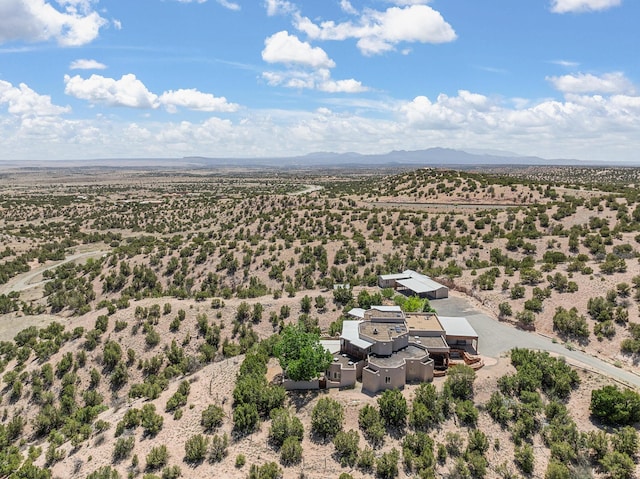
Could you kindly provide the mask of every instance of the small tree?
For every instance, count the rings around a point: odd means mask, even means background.
[[[332,362],[332,356],[320,343],[318,334],[306,332],[301,325],[287,325],[282,332],[280,341],[275,345],[274,350],[287,377],[295,381],[303,381],[310,380],[317,377],[318,373],[326,371]]]
[[[446,381],[444,386],[445,390],[451,394],[453,398],[462,400],[471,399],[473,396],[473,383],[475,379],[475,371],[470,367],[466,365],[455,365],[449,368]]]
[[[346,432],[341,431],[337,433],[333,441],[340,464],[344,467],[347,466],[353,467],[355,465],[358,455],[359,436],[358,432],[354,430],[351,430]]]
[[[185,461],[192,463],[198,463],[203,461],[206,456],[209,440],[205,437],[199,434],[189,438],[185,443]]]
[[[400,428],[404,427],[408,413],[408,408],[406,400],[399,389],[394,389],[392,390],[385,390],[377,401],[380,408],[380,415],[388,427]]]
[[[319,399],[312,412],[312,431],[319,436],[325,439],[334,437],[342,428],[342,424],[344,419],[344,413],[342,405],[335,400],[328,397],[324,397]]]

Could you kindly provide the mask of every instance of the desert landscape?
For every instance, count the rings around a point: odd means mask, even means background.
[[[493,167],[484,169],[402,168],[369,169],[113,168],[4,168],[0,173],[0,357],[1,385],[0,477],[173,478],[177,477],[286,478],[442,477],[457,478],[634,478],[639,474],[637,369],[640,352],[640,206],[638,169],[582,167]],[[277,344],[284,329],[293,328],[312,338],[338,338],[350,308],[399,303],[395,293],[378,288],[378,276],[408,270],[418,271],[448,286],[451,295],[491,320],[563,348],[568,354],[520,349],[489,354],[482,346],[501,342],[501,337],[479,337],[483,368],[452,367],[446,376],[373,395],[356,388],[284,392]],[[637,384],[568,356],[577,350],[637,379]],[[327,422],[335,412],[336,424],[327,430]],[[437,313],[440,299],[429,302]]]

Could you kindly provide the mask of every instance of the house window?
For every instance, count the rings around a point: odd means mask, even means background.
[[[391,378],[389,377],[385,377],[385,383],[388,384],[391,382]]]
[[[340,379],[340,373],[338,372],[334,372],[334,379]]]

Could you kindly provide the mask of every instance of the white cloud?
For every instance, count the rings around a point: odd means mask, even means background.
[[[118,80],[94,74],[86,80],[78,75],[72,77],[65,75],[65,93],[74,97],[88,101],[92,104],[103,104],[114,107],[126,107],[142,109],[156,109],[162,105],[171,113],[176,112],[178,107],[196,111],[213,112],[235,112],[240,107],[236,104],[228,102],[225,97],[219,97],[193,89],[182,89],[166,91],[160,95],[153,94],[134,74],[125,74]]]
[[[441,14],[427,5],[413,4],[404,8],[392,7],[384,11],[378,11],[369,9],[365,10],[357,23],[350,22],[338,23],[327,21],[317,24],[308,18],[296,15],[295,22],[296,28],[308,35],[310,39],[327,40],[345,40],[351,38],[358,39],[357,46],[365,55],[372,55],[394,50],[397,44],[404,42],[435,43],[441,43],[450,42],[456,39],[456,34],[452,27],[443,18]]]
[[[67,158],[219,156],[223,157],[288,156],[318,151],[380,153],[398,149],[415,150],[438,146],[456,148],[498,149],[551,158],[576,158],[588,160],[638,161],[637,153],[640,149],[640,95],[601,95],[567,94],[563,100],[506,99],[463,90],[453,95],[440,94],[433,99],[420,95],[409,101],[368,102],[332,98],[312,111],[270,110],[238,110],[233,120],[213,116],[200,121],[161,122],[153,120],[120,121],[113,115],[71,120],[58,116],[0,116],[0,136],[3,140],[0,159],[26,159]],[[1,97],[8,87],[3,83]]]
[[[566,68],[574,68],[580,65],[580,63],[579,62],[564,60],[554,60],[550,62],[552,63]]]
[[[241,6],[238,3],[232,2],[228,0],[217,0],[217,4],[218,3],[225,8],[226,8],[233,11],[237,11],[241,10]]]
[[[349,0],[340,0],[340,6],[343,11],[348,14],[354,15],[357,14],[357,11],[353,6]]]
[[[551,11],[555,13],[584,12],[604,10],[618,6],[621,4],[621,0],[551,0]]]
[[[180,89],[175,91],[171,90],[163,93],[159,98],[159,102],[165,106],[169,112],[175,112],[177,107],[183,107],[192,110],[211,112],[217,111],[220,112],[234,112],[238,110],[238,104],[228,103],[225,97],[216,97],[211,94],[201,92],[195,89]]]
[[[52,40],[63,46],[78,46],[88,44],[98,37],[100,29],[108,23],[93,7],[94,2],[90,0],[58,0],[60,10],[45,0],[1,0],[0,5],[0,44],[12,41],[40,42]]]
[[[8,112],[13,115],[19,116],[24,118],[46,116],[54,116],[70,112],[71,108],[67,106],[63,107],[52,104],[50,95],[40,95],[34,91],[22,82],[18,87],[14,87],[11,83],[0,80],[0,105],[7,105]]]
[[[95,69],[100,70],[105,69],[108,67],[102,63],[92,59],[78,59],[71,62],[69,68],[72,70],[78,70],[76,69],[85,70]]]
[[[265,47],[262,53],[263,60],[269,63],[297,64],[315,68],[333,68],[335,64],[321,47],[312,47],[309,43],[300,41],[295,35],[291,35],[286,31],[281,31],[265,39]]]
[[[264,72],[262,76],[265,81],[271,86],[281,86],[289,88],[317,90],[332,93],[359,93],[369,90],[361,82],[353,79],[339,80],[332,80],[329,69],[320,69],[315,71],[302,71],[292,70],[284,72]]]
[[[635,90],[633,83],[621,72],[607,73],[601,76],[597,76],[590,74],[582,74],[568,75],[547,77],[547,80],[552,83],[555,88],[564,93],[597,93],[610,94],[634,92]]]
[[[77,75],[72,77],[66,74],[64,78],[65,86],[65,93],[80,99],[86,100],[93,104],[105,104],[109,106],[119,106],[135,108],[157,108],[159,104],[157,95],[151,93],[141,81],[133,74],[125,74],[118,80],[93,74],[88,79],[84,79]]]
[[[345,93],[359,93],[369,90],[363,86],[361,82],[353,79],[347,79],[345,80],[336,80],[338,81],[328,80],[323,82],[319,84],[318,89],[325,92],[336,93],[340,92]]]
[[[267,16],[284,15],[293,13],[298,11],[297,7],[292,3],[286,0],[265,0],[265,5],[267,12]]]

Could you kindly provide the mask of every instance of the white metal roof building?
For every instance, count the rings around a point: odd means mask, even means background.
[[[398,290],[403,290],[415,295],[432,299],[439,299],[448,297],[448,288],[425,275],[416,272],[412,270],[407,270],[401,273],[395,274],[380,275],[378,281],[379,288],[392,288]]]
[[[445,330],[447,342],[450,347],[454,348],[457,346],[471,346],[477,353],[478,349],[478,334],[465,317],[449,317],[439,316],[438,318],[440,322]]]

